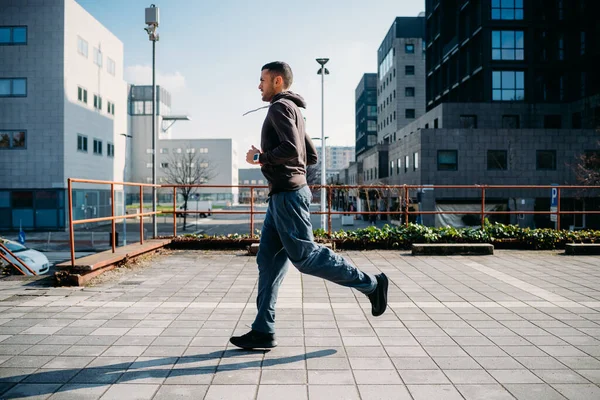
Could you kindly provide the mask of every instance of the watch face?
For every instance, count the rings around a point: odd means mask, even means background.
[[[254,161],[259,161],[260,154],[258,153],[257,152],[254,156]]]

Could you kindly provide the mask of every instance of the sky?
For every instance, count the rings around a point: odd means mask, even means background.
[[[159,41],[156,46],[156,70],[157,82],[172,93],[172,114],[190,115],[191,121],[178,121],[173,128],[173,138],[233,138],[237,144],[240,168],[250,145],[260,145],[260,132],[266,109],[242,117],[246,111],[264,106],[258,88],[261,67],[268,62],[277,60],[287,62],[293,70],[294,80],[291,90],[303,96],[308,104],[305,113],[308,134],[313,137],[321,137],[321,78],[317,73],[319,66],[315,59],[321,57],[330,58],[327,67],[331,74],[325,77],[324,102],[327,145],[354,145],[355,131],[355,89],[364,73],[377,71],[377,50],[396,16],[417,16],[424,8],[424,0],[381,0],[374,2],[359,0],[305,0],[301,1],[227,0],[214,1],[171,0],[155,4],[160,10]],[[151,84],[151,43],[143,30],[145,26],[144,11],[152,3],[139,0],[76,0],[124,43],[124,75],[127,82],[135,84]]]

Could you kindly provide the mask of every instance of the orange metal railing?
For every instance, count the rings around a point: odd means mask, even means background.
[[[327,198],[327,210],[311,212],[316,215],[327,214],[327,231],[332,232],[332,215],[393,215],[402,216],[404,223],[408,225],[410,216],[418,215],[455,214],[459,215],[472,214],[480,214],[482,228],[484,227],[486,215],[556,215],[556,229],[561,230],[560,215],[567,215],[600,214],[600,211],[574,211],[561,209],[561,195],[566,190],[589,191],[600,190],[600,186],[589,186],[567,185],[560,186],[550,185],[325,185]],[[173,237],[177,236],[177,214],[202,214],[206,210],[177,210],[177,190],[181,188],[210,189],[227,188],[250,189],[250,210],[210,210],[211,214],[239,214],[250,215],[250,238],[254,237],[255,215],[266,214],[266,211],[255,210],[255,189],[268,189],[265,185],[158,185],[137,183],[74,179],[68,179],[69,220],[71,260],[74,266],[74,225],[91,222],[112,221],[112,250],[115,251],[115,220],[126,218],[140,218],[140,242],[143,243],[143,217],[155,215],[160,212],[142,212],[144,187],[170,188],[173,193],[173,204],[171,210],[160,210],[161,214],[173,214]],[[513,210],[507,211],[485,211],[486,195],[499,189],[516,190],[538,190],[557,189],[557,210],[539,211]],[[112,212],[110,217],[105,217],[73,221],[72,194],[72,183],[108,184],[111,188]],[[411,194],[425,190],[449,190],[453,189],[472,190],[477,192],[478,196],[470,196],[469,199],[481,198],[479,210],[435,211],[411,210],[408,205],[413,204]],[[380,198],[390,198],[390,192],[397,192],[397,198],[402,200],[402,208],[394,211],[367,210],[363,211],[338,211],[332,210],[332,197],[335,191],[343,191],[357,189],[356,195],[360,198],[359,190],[364,190],[368,201],[371,200],[369,192],[373,190],[383,191]],[[136,186],[140,188],[140,213],[115,217],[114,189],[115,185]],[[311,189],[320,189],[322,185],[311,185]]]
[[[158,214],[158,212],[151,212],[143,213],[143,191],[144,187],[155,187],[159,189],[160,185],[124,182],[109,181],[68,178],[68,196],[70,244],[71,260],[71,265],[75,265],[74,225],[96,222],[111,221],[111,246],[113,254],[116,249],[116,220],[131,218],[140,218],[139,232],[140,234],[140,243],[143,244],[144,238],[143,217]],[[111,195],[111,216],[87,219],[73,220],[73,198],[72,196],[73,184],[75,183],[110,185]],[[140,195],[140,212],[135,214],[127,214],[120,216],[115,216],[115,185],[139,187]]]

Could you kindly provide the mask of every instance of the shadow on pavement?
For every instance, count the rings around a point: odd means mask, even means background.
[[[8,391],[0,395],[0,399],[11,399],[24,398],[63,392],[68,392],[76,384],[84,384],[89,387],[110,385],[114,383],[129,382],[141,379],[177,377],[216,373],[218,364],[186,368],[182,367],[187,364],[240,357],[252,354],[269,352],[267,351],[225,350],[202,354],[178,357],[169,357],[144,361],[126,362],[95,367],[53,370],[25,375],[9,376],[0,378],[0,388]],[[292,363],[309,359],[329,356],[338,352],[334,348],[296,355],[262,360],[250,360],[219,366],[219,370],[233,371],[249,368],[259,368]],[[160,366],[171,366],[161,370]],[[63,387],[56,387],[58,382]]]

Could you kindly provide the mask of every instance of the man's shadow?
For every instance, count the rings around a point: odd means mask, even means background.
[[[3,394],[0,394],[0,399],[7,399],[23,398],[69,391],[65,384],[84,384],[89,387],[94,386],[108,386],[114,383],[133,381],[137,379],[177,377],[217,373],[217,363],[213,365],[188,368],[177,367],[189,363],[240,357],[251,354],[265,354],[269,351],[224,350],[204,354],[176,357],[168,357],[144,361],[125,362],[97,367],[92,367],[57,370],[0,378],[0,387],[12,384],[17,385],[25,383],[30,383],[36,386],[35,392],[30,392],[23,387],[13,386]],[[231,371],[252,368],[268,367],[328,356],[338,353],[333,348],[290,356],[260,360],[250,360],[219,366],[219,371]],[[73,378],[82,374],[91,377],[92,381],[88,382]],[[41,385],[37,383],[61,383],[61,387],[51,389],[51,386]],[[167,365],[178,368],[156,368]],[[65,376],[72,376],[68,381],[64,378]]]

